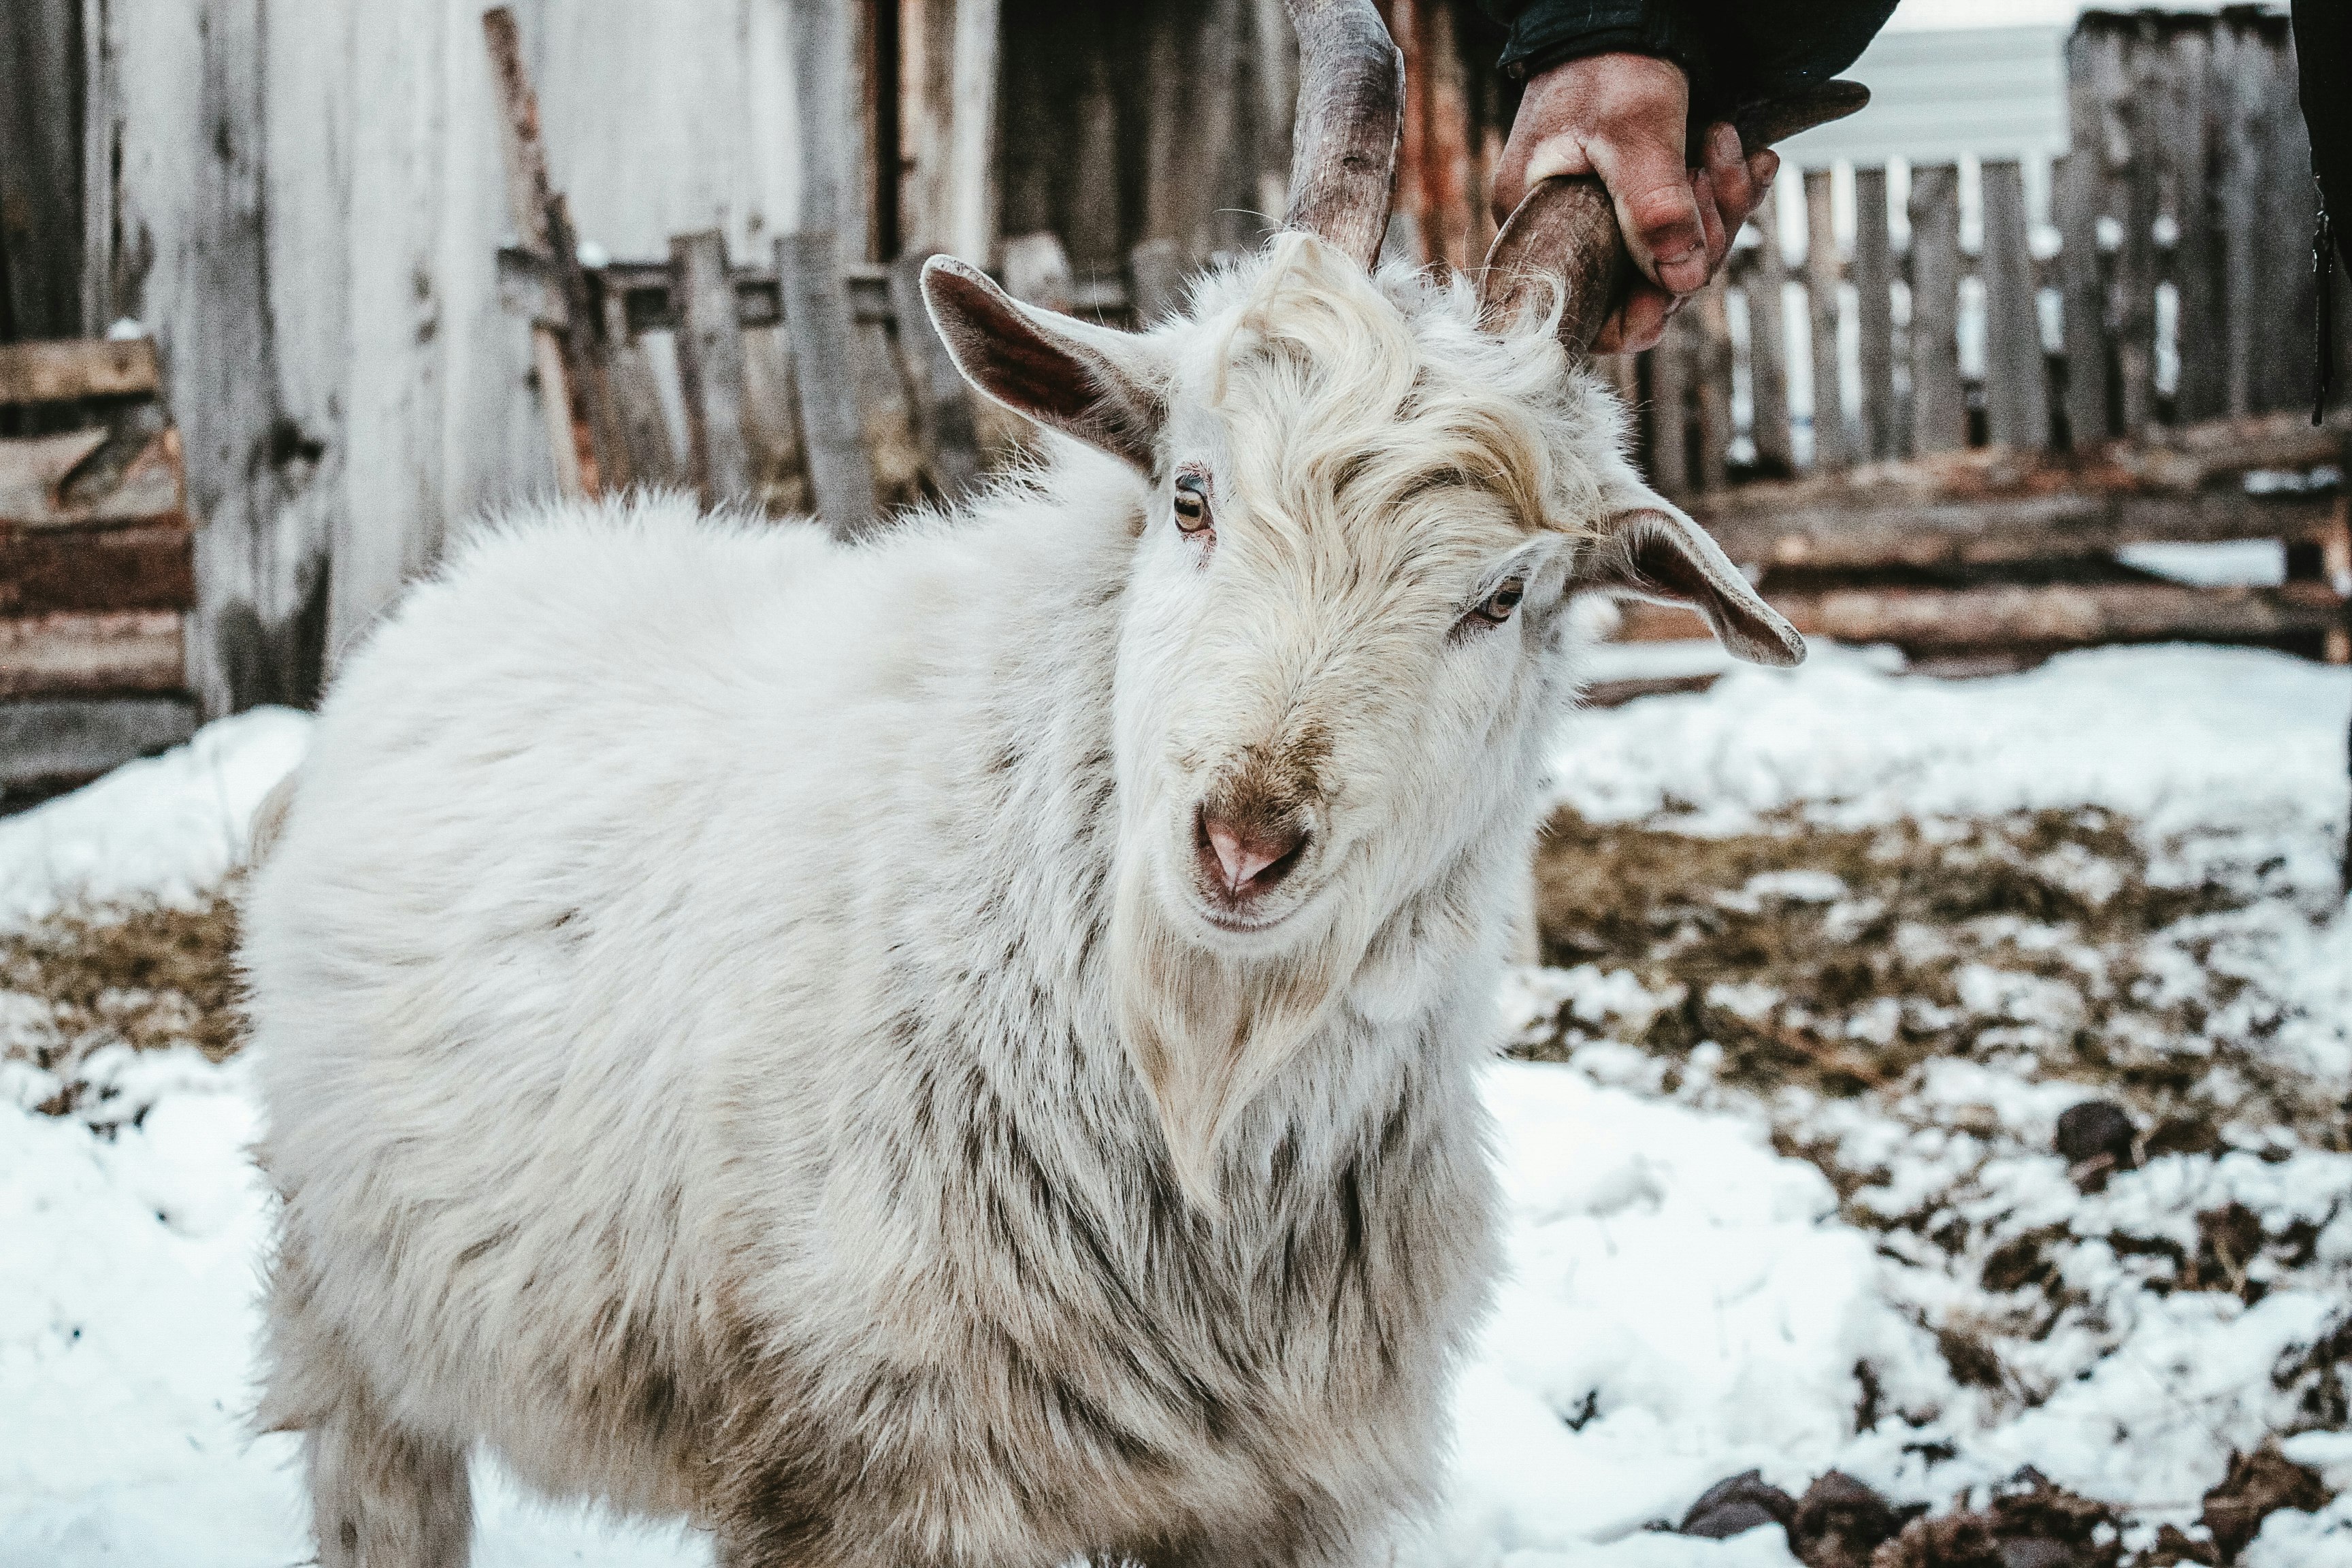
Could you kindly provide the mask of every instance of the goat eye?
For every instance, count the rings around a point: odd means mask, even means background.
[[[1206,498],[1198,480],[1188,476],[1178,480],[1173,498],[1173,508],[1179,531],[1188,535],[1197,534],[1211,527]]]
[[[1523,579],[1513,577],[1504,581],[1474,612],[1479,618],[1490,624],[1499,625],[1507,621],[1524,595]]]

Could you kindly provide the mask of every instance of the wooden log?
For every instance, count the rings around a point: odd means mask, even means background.
[[[509,214],[522,247],[543,257],[562,273],[565,259],[554,255],[547,217],[553,194],[541,142],[538,101],[528,77],[514,15],[509,7],[498,6],[484,12],[482,21],[496,99]],[[562,332],[537,321],[532,327],[532,360],[559,492],[574,497],[597,493],[593,426],[573,386]]]
[[[171,609],[100,612],[63,612],[0,618],[0,697],[179,692],[186,679],[183,615]]]
[[[2063,360],[2065,378],[2063,410],[2068,446],[2087,449],[2110,437],[2106,322],[2108,299],[2097,241],[2101,183],[2097,151],[2077,121],[2077,146],[2053,165],[2053,182],[2062,247],[2057,262],[2062,291]],[[2089,97],[2085,84],[2070,85],[2070,98],[2079,100]]]
[[[185,483],[178,431],[168,428],[150,436],[127,435],[129,455],[117,466],[106,463],[106,449],[113,439],[105,429],[77,430],[50,436],[0,440],[0,526],[32,529],[181,520],[185,512]],[[103,466],[111,470],[102,476],[95,472]]]
[[[67,610],[185,609],[195,606],[193,532],[184,522],[173,521],[110,528],[17,531],[0,530],[0,614],[13,615]]]
[[[817,231],[782,235],[776,243],[776,264],[783,295],[786,330],[791,342],[812,497],[818,515],[839,537],[852,537],[873,524],[878,511],[874,468],[866,444],[864,415],[858,401],[848,307],[839,268],[837,238],[829,233]]]
[[[1986,296],[1986,363],[1988,429],[1992,444],[2037,448],[2050,443],[2048,399],[2034,274],[2029,247],[2021,168],[2015,160],[1987,161],[1982,166],[1984,225],[1980,267]]]
[[[1831,170],[1816,168],[1804,174],[1808,237],[1805,274],[1811,324],[1813,468],[1840,468],[1851,461],[1852,447],[1846,429],[1839,347],[1843,266],[1833,232]]]
[[[69,340],[0,343],[0,406],[68,401],[84,398],[154,395],[160,386],[160,374],[153,340],[144,337],[122,340]]]
[[[1868,460],[1899,457],[1903,433],[1896,426],[1892,305],[1893,273],[1886,174],[1885,168],[1859,168],[1854,171],[1856,230],[1853,273],[1856,293],[1862,421],[1860,455]]]
[[[1765,596],[1802,635],[1859,644],[1891,644],[1914,652],[2023,646],[2048,648],[2179,639],[2229,642],[2267,642],[2323,635],[2342,608],[2333,596],[2250,587],[2209,588],[2154,581],[1949,588],[1835,588],[1801,592],[1766,592]],[[1705,634],[1696,614],[1676,606],[1631,605],[1618,634],[1623,640],[1675,640]]]
[[[2168,41],[2168,99],[2158,119],[2166,131],[2165,151],[2175,233],[2170,268],[2178,300],[2177,346],[2179,375],[2174,396],[2175,419],[2190,424],[2227,414],[2221,251],[2216,223],[2216,195],[2208,174],[2215,153],[2210,101],[2211,30],[2190,26],[2176,31]]]
[[[1915,165],[1908,206],[1911,227],[1912,306],[1909,330],[1914,416],[1911,449],[1921,456],[1958,449],[1967,446],[1967,411],[1958,357],[1958,297],[1959,276],[1958,170],[1952,163]]]
[[[109,700],[34,699],[0,702],[0,792],[74,784],[96,777],[122,763],[184,742],[194,732],[197,717],[194,702],[181,698],[131,698]]]
[[[744,350],[722,235],[714,228],[672,238],[673,297],[678,303],[681,323],[676,338],[678,375],[688,440],[688,474],[708,506],[740,501],[751,492],[751,469],[743,421]]]
[[[1787,266],[1779,234],[1776,196],[1770,193],[1749,217],[1759,240],[1752,265],[1747,269],[1745,293],[1748,308],[1753,439],[1759,468],[1767,474],[1784,477],[1794,473],[1796,467],[1788,389],[1788,357],[1785,305]]]
[[[982,474],[971,392],[921,303],[919,278],[924,257],[910,254],[893,265],[890,274],[898,346],[907,362],[926,464],[933,489],[943,500],[953,503],[976,488]]]

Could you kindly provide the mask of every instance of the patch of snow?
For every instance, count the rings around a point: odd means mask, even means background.
[[[148,897],[167,903],[190,904],[215,887],[243,860],[251,816],[264,797],[301,759],[311,721],[307,714],[283,708],[263,708],[205,726],[190,742],[162,755],[129,763],[84,788],[0,822],[0,930],[18,927],[78,904],[105,904]]]

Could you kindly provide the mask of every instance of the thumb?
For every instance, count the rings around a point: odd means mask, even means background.
[[[1633,260],[1643,274],[1675,295],[1688,293],[1705,285],[1707,274],[1706,236],[1690,174],[1685,164],[1682,125],[1676,121],[1668,132],[1664,127],[1622,140],[1587,142],[1587,152],[1614,202],[1620,226]]]

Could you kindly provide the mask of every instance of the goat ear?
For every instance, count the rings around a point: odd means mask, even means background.
[[[980,392],[1014,412],[1127,461],[1149,475],[1152,471],[1166,416],[1167,369],[1142,339],[1018,303],[979,270],[949,256],[933,256],[924,266],[920,284],[929,313],[963,376]]]
[[[1784,667],[1801,664],[1808,651],[1801,635],[1762,599],[1713,539],[1682,510],[1642,485],[1611,486],[1612,512],[1580,554],[1571,577],[1574,587],[1612,591],[1654,601],[1690,605],[1701,613],[1724,648],[1750,663]]]

